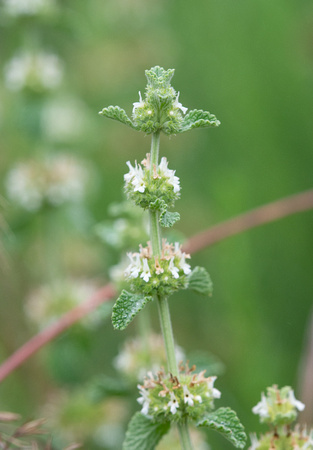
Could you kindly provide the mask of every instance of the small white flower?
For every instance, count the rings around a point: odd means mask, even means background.
[[[180,93],[178,92],[177,96],[173,105],[176,108],[180,109],[183,113],[183,114],[187,114],[186,113],[188,109],[189,108],[187,108],[183,106],[182,105],[178,100],[179,99],[179,95]]]
[[[187,276],[191,271],[191,267],[190,265],[186,263],[185,259],[186,255],[184,252],[181,256],[180,263],[179,261],[179,266],[184,272]]]
[[[174,265],[174,257],[172,257],[169,264],[168,268],[169,270],[172,274],[175,279],[179,278],[179,269],[175,266]]]
[[[212,394],[213,398],[219,398],[221,397],[221,393],[218,389],[214,388],[214,383],[217,377],[216,376],[212,376],[207,379],[207,383],[208,389],[212,391]]]
[[[202,397],[199,395],[195,395],[197,396],[194,396],[195,401],[196,401],[200,403],[202,403]]]
[[[172,185],[174,193],[178,193],[180,190],[180,182],[179,177],[175,176],[174,177],[175,171],[171,171],[172,173],[168,178],[168,183]]]
[[[262,393],[261,397],[261,401],[255,406],[252,408],[252,412],[255,414],[259,414],[261,418],[262,417],[269,417],[268,409],[268,405],[264,393]]]
[[[184,402],[186,405],[186,402],[189,406],[193,406],[194,404],[194,403],[193,399],[195,398],[193,394],[190,393],[186,385],[183,385],[184,398]]]
[[[133,108],[132,113],[134,114],[137,108],[145,107],[144,106],[145,104],[143,100],[142,101],[141,93],[139,90],[139,102],[134,102],[133,104]]]
[[[127,161],[126,163],[129,168],[129,173],[125,174],[124,176],[124,180],[127,184],[131,181],[134,176],[136,176],[136,169],[131,165],[130,161]]]
[[[300,401],[296,399],[294,395],[294,391],[292,390],[290,390],[289,395],[289,400],[290,402],[294,407],[300,411],[303,411],[305,407],[305,405]]]
[[[145,415],[148,415],[149,408],[150,404],[150,400],[148,396],[148,392],[141,386],[139,385],[137,386],[140,392],[141,396],[142,397],[137,398],[137,402],[142,405],[141,413]]]
[[[255,433],[254,434],[250,434],[251,446],[250,445],[249,450],[257,450],[259,446],[259,442]]]
[[[146,258],[143,258],[143,270],[140,276],[146,282],[148,282],[150,277],[151,277],[151,273],[149,267],[148,262]]]
[[[173,392],[170,392],[170,395],[171,399],[168,403],[167,406],[170,407],[170,410],[172,414],[175,414],[178,408],[179,408],[179,404]]]
[[[130,260],[130,264],[129,265],[126,269],[125,272],[125,276],[128,277],[133,278],[137,278],[141,270],[141,263],[139,254],[137,253],[133,255],[130,251],[127,255]],[[135,260],[134,258],[135,256]]]

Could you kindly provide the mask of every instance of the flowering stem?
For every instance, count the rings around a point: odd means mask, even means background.
[[[188,422],[186,417],[183,422],[179,423],[178,424],[178,428],[180,436],[182,447],[183,450],[191,450],[193,449],[190,438],[188,427]]]
[[[167,298],[163,296],[157,295],[159,315],[164,342],[166,352],[168,368],[169,372],[174,376],[178,376],[178,368],[176,360],[174,340],[170,315],[170,312]],[[161,237],[159,219],[159,212],[150,210],[149,214],[150,224],[150,238],[153,255],[160,256],[161,252]],[[158,166],[159,153],[160,131],[152,135],[150,162],[150,179],[153,175],[154,167]],[[187,418],[178,426],[182,448],[184,450],[192,450],[188,427]]]

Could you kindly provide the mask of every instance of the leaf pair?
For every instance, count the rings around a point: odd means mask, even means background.
[[[220,121],[212,114],[206,111],[200,110],[193,110],[184,116],[180,127],[175,134],[185,132],[195,128],[216,127],[220,125]],[[123,109],[118,106],[110,106],[102,109],[99,114],[111,119],[115,120],[129,126],[134,129],[140,131],[140,126],[136,125],[128,116],[124,109]]]
[[[145,296],[141,294],[133,294],[123,289],[113,308],[112,321],[114,328],[120,330],[124,330],[134,318],[145,306],[145,305],[153,300],[153,296]],[[187,277],[187,284],[186,288],[189,288],[202,295],[211,296],[212,294],[213,285],[210,277],[208,273],[204,268],[196,267]]]
[[[150,450],[154,449],[163,436],[170,430],[170,423],[156,423],[139,412],[137,412],[130,421],[123,446],[123,450]],[[246,439],[244,428],[235,412],[229,408],[222,407],[212,413],[208,413],[205,417],[199,420],[196,424],[199,427],[206,427],[222,434],[227,439],[237,448],[243,449],[245,447]]]

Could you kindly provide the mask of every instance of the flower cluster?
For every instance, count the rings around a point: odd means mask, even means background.
[[[130,263],[125,271],[125,276],[132,281],[132,291],[139,292],[148,295],[156,294],[167,295],[179,289],[187,288],[187,280],[186,275],[191,274],[191,266],[185,261],[191,256],[181,251],[181,246],[177,241],[174,245],[169,243],[163,238],[162,245],[161,256],[153,256],[150,242],[147,243],[147,247],[140,246],[140,253],[127,253]]]
[[[56,55],[48,53],[40,53],[24,52],[13,57],[7,64],[4,69],[5,83],[8,89],[15,91],[18,91],[27,88],[36,91],[42,91],[54,89],[59,85],[62,79],[63,73],[62,65],[59,59]]]
[[[254,414],[258,414],[260,417],[260,421],[272,424],[274,426],[289,424],[295,420],[297,416],[297,410],[302,411],[305,405],[294,397],[294,392],[290,387],[286,386],[280,389],[275,385],[267,388],[267,397],[262,392],[261,400],[252,410]]]
[[[188,108],[184,107],[179,101],[179,95],[170,84],[172,78],[174,74],[174,70],[165,70],[159,66],[145,72],[148,82],[144,101],[139,91],[139,101],[133,103],[133,110],[132,114],[135,125],[142,131],[147,133],[151,133],[162,130],[167,135],[173,134],[179,130],[183,119],[183,115],[186,114]]]
[[[53,285],[43,285],[32,291],[27,299],[25,306],[25,310],[26,314],[32,323],[36,325],[39,330],[44,329],[56,321],[65,313],[86,301],[98,288],[97,284],[90,280],[78,279],[64,281],[55,281]],[[82,326],[88,329],[97,327],[101,320],[101,312],[98,310],[87,316],[80,322]]]
[[[125,186],[125,190],[129,199],[130,199],[137,205],[145,209],[159,209],[161,205],[173,206],[175,200],[179,198],[180,192],[180,183],[179,179],[175,174],[175,170],[170,170],[168,167],[168,163],[166,158],[162,157],[160,164],[156,167],[154,164],[151,172],[150,154],[147,154],[145,159],[142,161],[141,165],[136,162],[134,168],[128,160],[129,172],[124,175]]]
[[[6,186],[8,197],[18,205],[29,211],[36,211],[47,204],[51,206],[58,206],[66,202],[73,201],[79,201],[82,197],[84,192],[86,177],[86,173],[83,167],[74,159],[66,155],[59,155],[43,160],[33,160],[24,163],[20,163],[9,172],[6,182]]]
[[[251,445],[248,450],[267,450],[271,449],[276,450],[313,450],[313,430],[307,431],[306,428],[302,428],[297,425],[293,431],[287,426],[281,428],[279,431],[275,430],[275,432],[270,432],[263,435],[258,439],[255,434],[251,435]]]
[[[147,416],[154,418],[157,422],[178,421],[187,416],[194,420],[196,420],[214,408],[214,399],[221,396],[220,391],[213,387],[216,377],[204,377],[205,370],[198,373],[192,373],[195,369],[195,365],[189,369],[188,364],[185,367],[180,365],[180,372],[178,377],[174,376],[170,374],[166,375],[163,370],[159,371],[156,376],[149,372],[142,385],[138,385],[140,396],[137,400],[142,406],[141,413]]]
[[[163,339],[161,335],[152,333],[148,335],[147,341],[144,341],[140,338],[128,339],[119,353],[114,362],[115,368],[128,378],[133,380],[142,381],[146,373],[149,371],[153,372],[158,370],[158,368],[166,364],[166,358]],[[184,357],[184,351],[179,347],[175,345],[175,350],[176,360],[182,360]]]

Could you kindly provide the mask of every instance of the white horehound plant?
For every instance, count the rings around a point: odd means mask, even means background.
[[[170,84],[174,73],[173,69],[165,70],[158,66],[146,71],[147,85],[144,99],[139,91],[139,101],[134,103],[131,119],[120,106],[110,106],[103,109],[99,114],[125,124],[136,130],[152,135],[151,150],[140,164],[127,162],[129,171],[124,177],[126,194],[131,201],[149,213],[150,239],[146,246],[140,246],[139,252],[128,252],[129,264],[124,274],[129,283],[129,291],[123,290],[113,308],[112,321],[115,329],[123,330],[148,303],[154,300],[158,305],[160,322],[167,356],[167,374],[162,369],[156,374],[149,373],[143,384],[138,386],[140,394],[138,401],[143,408],[131,419],[123,446],[124,450],[152,450],[173,424],[177,424],[183,450],[192,449],[187,423],[192,422],[199,427],[206,427],[220,432],[238,448],[244,448],[246,440],[244,429],[235,412],[228,408],[220,408],[214,411],[214,399],[220,397],[220,393],[214,386],[215,377],[205,377],[203,372],[197,373],[195,367],[178,367],[175,355],[175,349],[168,301],[168,297],[174,292],[181,289],[192,289],[200,294],[209,296],[212,292],[212,283],[209,275],[204,268],[197,267],[192,270],[188,262],[190,255],[183,252],[179,243],[170,243],[161,237],[161,227],[170,227],[180,218],[178,213],[169,211],[180,195],[180,184],[174,170],[169,169],[167,159],[163,157],[159,160],[159,145],[161,132],[168,136],[188,131],[195,128],[216,127],[221,124],[212,113],[200,110],[193,110],[187,113],[187,109],[179,101],[179,95]]]

